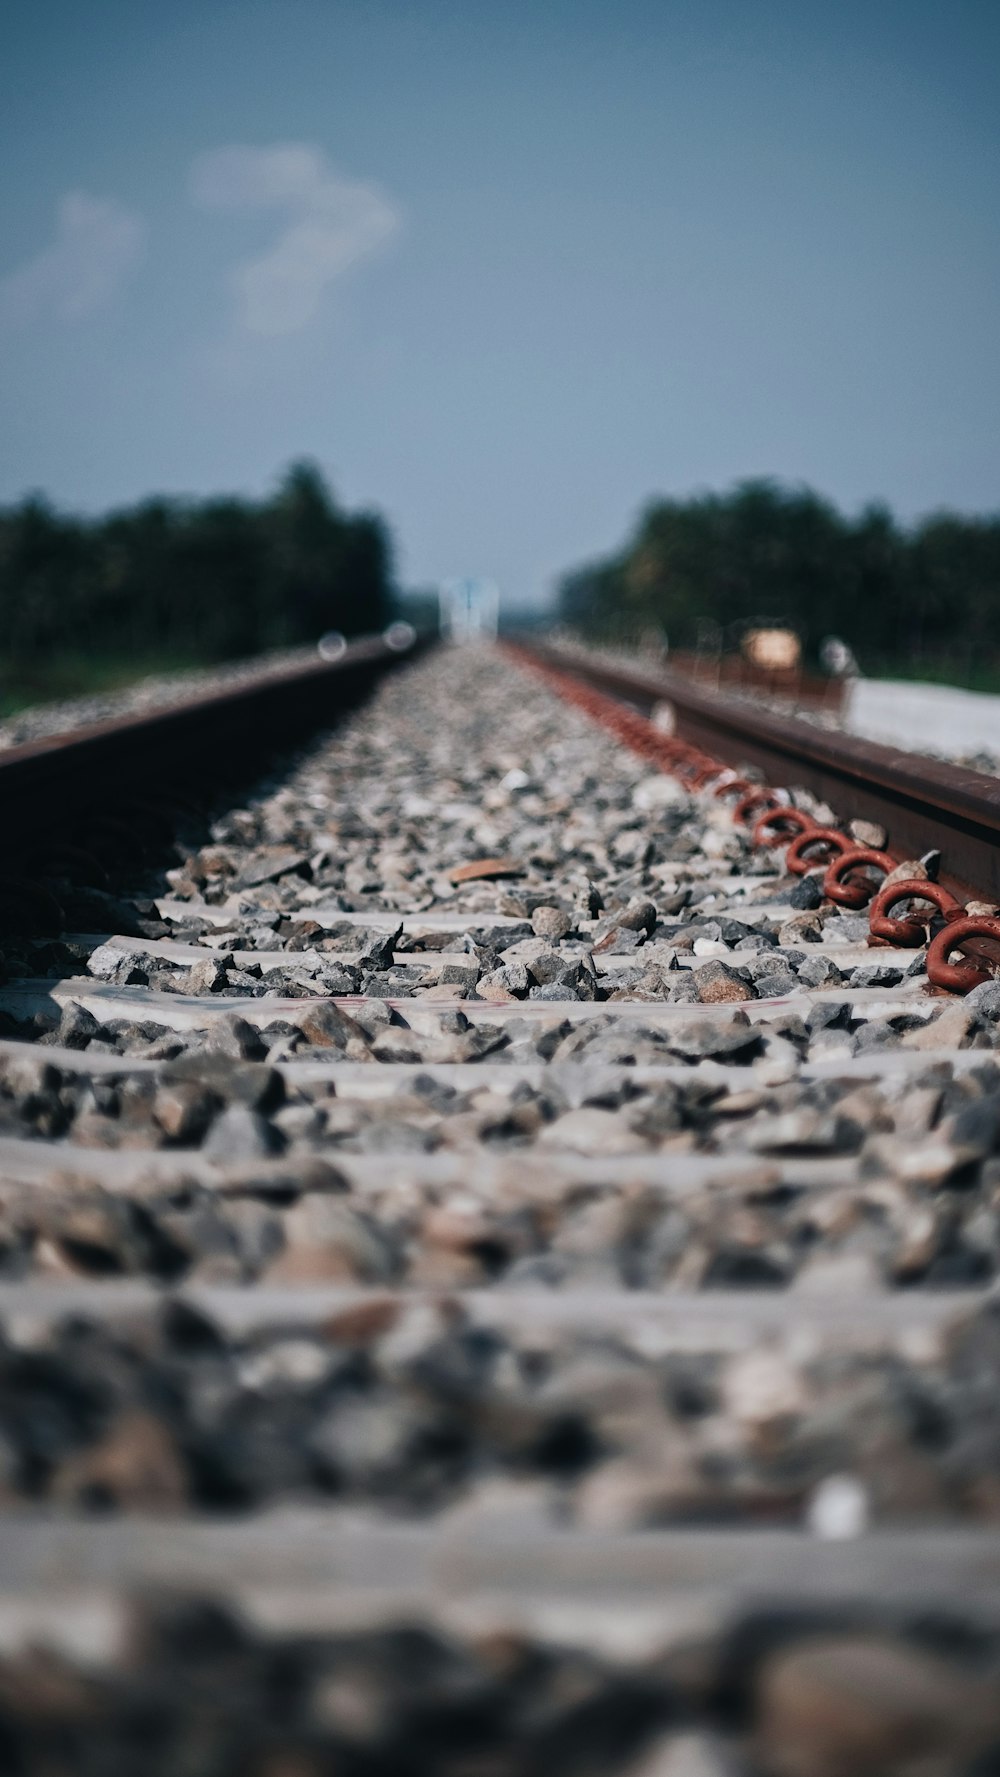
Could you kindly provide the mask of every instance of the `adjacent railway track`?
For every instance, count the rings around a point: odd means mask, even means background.
[[[162,1745],[142,1744],[146,1770],[225,1772],[337,1772],[863,1773],[984,1772],[1000,1750],[1000,1315],[1000,1069],[989,929],[959,930],[964,962],[947,945],[948,883],[989,900],[992,789],[894,754],[868,770],[856,743],[672,684],[546,649],[440,651],[381,678],[392,652],[367,643],[305,681],[0,758],[0,798],[20,848],[3,903],[0,1063],[0,1722],[15,1770],[130,1770],[137,1720],[154,1711]],[[929,991],[922,942],[930,935],[947,965],[983,978],[969,997]],[[871,947],[867,901],[881,881],[885,918],[909,921],[906,944]],[[267,769],[237,805],[223,784]],[[672,736],[641,718],[669,701]]]
[[[176,818],[176,795],[186,790],[203,791],[207,779],[213,790],[229,781],[237,785],[289,747],[349,710],[365,696],[378,676],[426,644],[411,634],[399,640],[389,632],[346,643],[336,657],[265,670],[241,682],[195,693],[149,713],[125,715],[0,750],[0,816],[4,829],[9,870],[16,870],[26,849],[28,862],[56,868],[65,857],[52,855],[54,847],[77,843],[86,852],[96,825],[99,844],[114,823],[113,839],[124,843],[124,824],[133,819],[135,843],[139,849],[150,827],[162,832],[165,814]]]
[[[666,705],[673,712],[676,736],[709,755],[759,768],[767,782],[780,785],[792,780],[835,809],[844,822],[860,818],[886,827],[896,859],[919,856],[932,848],[941,849],[946,863],[942,878],[964,894],[1000,901],[1000,782],[980,772],[875,743],[792,716],[775,714],[748,698],[721,697],[667,670],[656,672],[610,662],[588,654],[533,642],[519,644],[524,656],[591,686],[647,714]]]

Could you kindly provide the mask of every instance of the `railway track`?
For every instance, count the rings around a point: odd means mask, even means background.
[[[0,890],[6,977],[0,987],[0,1739],[15,1770],[145,1771],[584,1773],[666,1777],[987,1773],[1000,1755],[1000,1325],[994,1288],[1000,1253],[1000,991],[990,980],[993,782],[877,757],[830,736],[554,651],[438,651],[380,679],[390,653],[367,644],[309,680],[161,719],[0,756],[0,792],[19,863]],[[925,938],[981,983],[966,997],[927,983]],[[909,920],[908,945],[871,947],[867,900],[882,881],[884,918]],[[301,751],[302,734],[348,704],[346,719]],[[669,700],[673,735],[640,718]],[[949,918],[964,961],[931,922]]]

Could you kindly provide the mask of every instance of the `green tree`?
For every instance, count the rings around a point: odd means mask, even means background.
[[[998,658],[996,617],[1000,600],[1000,517],[970,518],[940,513],[906,533],[883,505],[871,504],[853,521],[809,488],[790,488],[770,479],[739,483],[727,493],[653,501],[643,511],[633,534],[618,554],[573,570],[560,584],[559,610],[562,620],[590,635],[633,639],[652,626],[666,631],[673,646],[690,648],[706,628],[734,642],[743,626],[762,618],[795,626],[812,657],[825,634],[840,633],[872,668],[952,660],[960,671]]]
[[[312,640],[331,627],[349,635],[381,629],[389,618],[393,594],[391,549],[384,523],[372,513],[346,514],[339,508],[316,466],[299,462],[287,472],[274,496],[260,503],[234,497],[194,501],[154,499],[91,521],[58,514],[38,495],[0,514],[0,662],[9,678],[58,655],[75,654],[154,661],[158,656],[211,662]]]

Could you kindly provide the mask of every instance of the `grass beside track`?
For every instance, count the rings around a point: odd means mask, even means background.
[[[113,655],[69,653],[52,655],[43,660],[28,663],[6,660],[0,662],[0,717],[10,716],[35,705],[122,689],[151,676],[157,677],[212,666],[214,661],[179,652]]]

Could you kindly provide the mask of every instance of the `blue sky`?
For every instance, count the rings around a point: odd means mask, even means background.
[[[411,584],[469,572],[491,574],[514,601],[541,597],[560,570],[618,542],[647,498],[764,474],[811,483],[849,508],[884,497],[906,518],[946,503],[967,511],[1000,508],[1000,5],[992,0],[617,0],[169,0],[7,0],[0,90],[0,501],[40,488],[58,503],[90,511],[155,492],[263,491],[292,457],[315,457],[346,502],[376,504],[392,522],[401,572]]]

